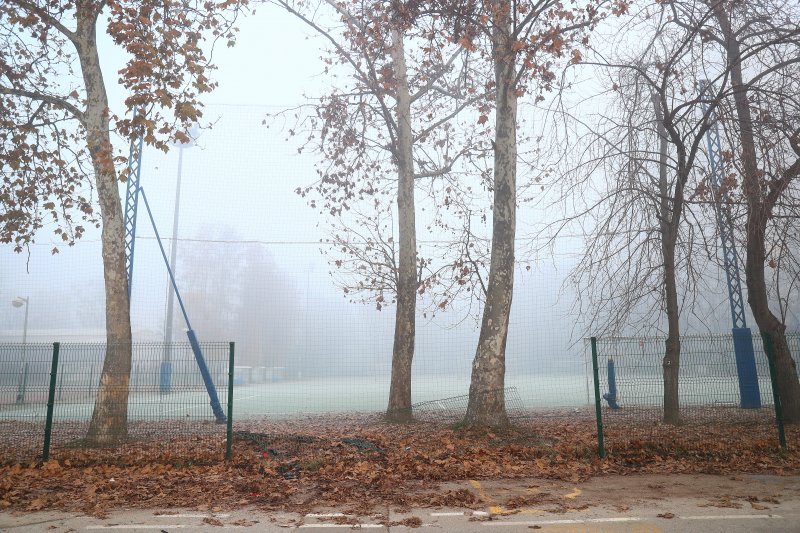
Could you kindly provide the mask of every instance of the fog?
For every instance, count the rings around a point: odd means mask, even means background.
[[[385,379],[391,368],[394,310],[390,304],[378,311],[374,304],[351,302],[329,273],[332,267],[320,252],[320,240],[327,238],[328,223],[293,190],[315,180],[314,154],[298,152],[278,123],[262,124],[267,115],[303,103],[303,93],[322,94],[328,79],[320,77],[318,40],[307,38],[297,22],[277,12],[266,10],[244,21],[238,47],[215,54],[220,89],[210,97],[203,121],[213,127],[202,130],[196,146],[184,149],[175,277],[191,323],[201,341],[235,341],[237,366],[280,368],[286,379],[339,376],[364,376]],[[520,208],[519,258],[507,351],[507,375],[586,376],[588,352],[583,337],[591,333],[587,317],[574,313],[575,293],[566,278],[583,251],[583,237],[566,235],[549,244],[531,228],[541,227],[555,213],[532,204]],[[103,342],[105,333],[103,277],[98,230],[90,229],[72,248],[52,240],[51,228],[45,227],[30,250],[16,255],[9,246],[0,247],[0,301],[0,332],[0,342],[21,342],[24,310],[9,304],[16,295],[29,298],[27,342]],[[415,380],[432,379],[444,397],[463,394],[478,336],[480,302],[461,299],[452,307],[433,314],[428,305],[420,310],[414,366]],[[132,299],[132,325],[134,342],[163,342],[164,338],[168,279],[165,265],[143,206],[139,210]],[[141,184],[151,204],[158,229],[170,254],[179,150],[166,154],[144,151]],[[727,332],[730,328],[723,276],[715,264],[705,270],[707,294],[699,295],[696,314],[684,316],[686,333]],[[664,330],[660,317],[646,317],[619,333],[657,336]],[[185,324],[176,302],[173,341],[185,341]],[[109,81],[121,60],[105,42],[110,55],[105,56]],[[420,232],[421,245],[443,236]],[[110,83],[115,106],[125,97]],[[489,224],[477,231],[490,232]]]

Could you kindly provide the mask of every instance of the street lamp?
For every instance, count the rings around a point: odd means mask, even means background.
[[[18,296],[11,301],[13,307],[18,308],[25,306],[25,310],[23,330],[22,347],[22,355],[23,367],[20,376],[16,401],[17,404],[23,404],[25,400],[25,391],[27,383],[28,367],[27,355],[26,351],[29,307],[29,298],[28,298]]]
[[[179,220],[183,153],[186,148],[190,148],[196,145],[196,140],[199,136],[199,126],[195,123],[189,130],[189,141],[178,144],[179,153],[172,233],[169,267],[174,277],[177,254],[177,240]],[[170,393],[172,368],[171,361],[171,347],[173,331],[174,287],[168,279],[168,299],[164,330],[164,348],[160,374],[160,393],[165,394]]]

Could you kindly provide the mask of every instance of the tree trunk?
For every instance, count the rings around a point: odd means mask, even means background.
[[[494,176],[493,227],[489,279],[478,344],[473,363],[465,425],[503,427],[508,425],[504,394],[505,362],[505,353],[513,291],[515,250],[516,210],[516,180],[517,146],[516,135],[517,101],[515,78],[515,59],[509,14],[507,9],[492,9],[493,25],[493,54],[496,88],[496,127],[494,153]]]
[[[398,169],[398,209],[399,257],[397,277],[397,298],[390,392],[386,418],[395,422],[407,422],[412,419],[411,402],[411,373],[415,342],[415,322],[417,281],[416,268],[417,262],[414,193],[413,156],[413,143],[410,119],[411,104],[407,77],[402,33],[396,26],[391,30],[392,40],[392,54],[397,95],[397,151],[395,155]]]
[[[785,333],[785,326],[770,310],[767,294],[765,270],[766,258],[764,236],[767,218],[755,211],[748,213],[747,226],[747,240],[745,269],[748,294],[748,302],[760,331],[771,336],[775,350],[773,361],[776,373],[777,387],[782,404],[784,421],[790,424],[800,424],[800,384],[795,363],[791,355]]]
[[[662,361],[664,390],[663,406],[664,410],[663,419],[666,424],[678,425],[680,421],[679,390],[680,343],[679,318],[679,311],[677,291],[675,252],[678,226],[682,214],[680,209],[674,215],[670,208],[670,194],[668,178],[669,166],[667,131],[664,122],[664,114],[657,96],[653,94],[653,99],[657,130],[659,137],[659,192],[660,196],[659,209],[660,232],[663,264],[664,298],[668,324],[668,332],[665,344],[665,354]],[[681,209],[683,188],[678,179],[675,194],[680,196],[672,208]],[[683,162],[685,158],[680,156],[679,160]]]
[[[87,95],[86,113],[83,121],[87,132],[87,145],[91,155],[102,219],[102,251],[106,297],[106,325],[107,347],[98,391],[87,437],[94,445],[110,445],[125,439],[127,435],[128,388],[131,366],[131,331],[124,244],[124,224],[117,178],[113,162],[107,97],[101,70],[96,42],[96,25],[98,13],[94,12],[96,8],[84,6],[77,11],[77,47]]]
[[[784,422],[791,424],[800,424],[800,387],[798,383],[796,364],[791,355],[785,333],[785,326],[781,323],[777,331],[768,331],[773,341],[775,356],[773,360],[776,374],[777,387],[780,393],[780,398],[783,411]]]
[[[679,398],[679,374],[680,352],[679,313],[675,266],[675,240],[665,239],[662,242],[662,251],[664,259],[664,295],[667,312],[668,328],[668,333],[665,345],[665,354],[663,360],[664,402],[664,412],[663,419],[666,424],[678,425],[680,421]]]
[[[728,67],[730,71],[732,89],[737,117],[739,138],[741,143],[741,159],[744,170],[743,186],[748,208],[746,227],[747,235],[745,270],[748,302],[759,330],[772,336],[775,348],[774,364],[776,369],[778,390],[784,410],[784,418],[787,423],[800,424],[800,385],[795,364],[790,354],[785,334],[785,326],[770,310],[765,276],[766,260],[765,232],[767,223],[772,214],[773,203],[764,197],[758,166],[753,130],[753,123],[748,100],[748,88],[743,79],[740,46],[735,33],[732,29],[729,17],[722,2],[712,2],[711,6],[724,36]]]

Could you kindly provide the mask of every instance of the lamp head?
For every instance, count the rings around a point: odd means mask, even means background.
[[[27,298],[23,298],[18,296],[11,302],[14,307],[19,308],[26,304],[27,304]]]
[[[189,139],[187,142],[174,142],[173,145],[182,148],[190,148],[196,145],[196,142],[200,135],[200,131],[199,124],[196,122],[191,125],[191,126],[187,132]]]
[[[189,135],[192,141],[192,144],[195,144],[200,135],[200,131],[199,124],[196,122],[192,124],[192,125],[188,132]]]

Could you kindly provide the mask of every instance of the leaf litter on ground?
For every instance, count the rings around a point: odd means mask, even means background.
[[[301,420],[251,422],[234,436],[232,461],[223,461],[223,446],[214,435],[171,440],[168,448],[157,440],[132,441],[117,449],[55,448],[48,463],[17,463],[0,465],[0,510],[34,511],[44,509],[58,509],[100,516],[117,507],[140,508],[233,508],[248,505],[267,510],[290,510],[298,512],[321,505],[357,507],[362,513],[386,504],[407,508],[416,506],[479,509],[486,503],[471,489],[439,489],[441,483],[458,480],[538,478],[576,482],[608,474],[661,473],[698,473],[730,475],[744,473],[800,474],[800,428],[788,427],[789,451],[780,451],[762,430],[742,431],[722,426],[693,431],[655,428],[652,436],[609,434],[607,459],[597,457],[596,429],[592,420],[531,419],[505,431],[472,430],[434,423],[388,424],[373,416],[352,415],[344,417],[317,417]],[[737,503],[722,498],[707,505],[724,506]],[[530,502],[510,502],[520,506]]]

